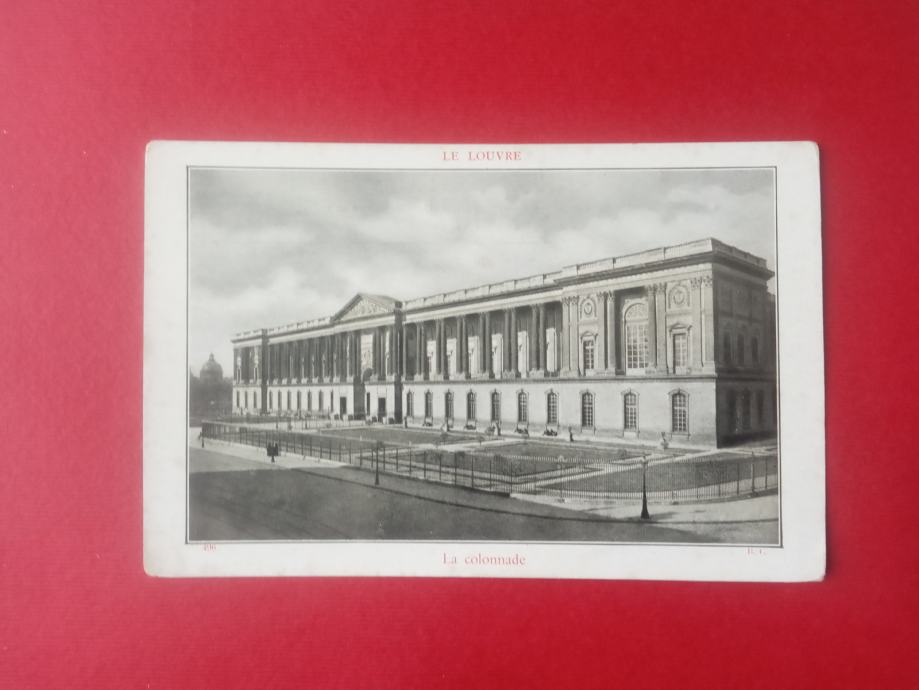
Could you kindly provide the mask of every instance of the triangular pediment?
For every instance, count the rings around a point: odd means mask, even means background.
[[[331,318],[334,322],[358,319],[362,318],[385,315],[393,313],[396,301],[389,297],[359,293],[354,297],[338,312]]]

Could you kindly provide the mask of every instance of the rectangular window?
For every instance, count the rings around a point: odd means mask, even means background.
[[[764,409],[765,405],[764,400],[764,393],[761,389],[756,392],[756,405],[757,425],[762,427],[764,423]]]
[[[271,391],[269,391],[268,396],[268,408],[269,410],[273,409],[273,395]]]
[[[688,429],[688,420],[687,397],[684,393],[675,393],[672,397],[672,432],[685,433]]]
[[[238,391],[237,390],[235,398],[236,400],[236,407],[239,408],[240,406],[240,392]]]
[[[647,323],[630,323],[626,325],[626,368],[629,370],[643,370],[647,368],[648,364],[648,348]]]
[[[467,394],[467,420],[473,423],[476,419],[476,398],[474,393]]]
[[[689,362],[688,345],[688,338],[686,333],[676,333],[673,337],[673,358],[675,367],[687,367]]]
[[[413,392],[408,392],[406,396],[406,416],[410,418],[414,416],[413,409]]]
[[[558,396],[554,393],[550,393],[547,397],[547,423],[551,425],[558,425]]]
[[[594,425],[594,400],[593,395],[589,393],[582,394],[582,400],[581,421],[582,427],[592,428]]]
[[[583,365],[585,370],[591,370],[595,368],[594,346],[594,342],[592,339],[584,340],[583,349]]]
[[[433,418],[433,401],[432,394],[428,391],[425,395],[425,411],[424,409],[425,418]]]
[[[297,409],[298,411],[302,410],[302,395],[301,391],[297,391],[296,397],[297,405]]]
[[[452,421],[454,417],[453,400],[453,394],[449,392],[445,394],[445,416],[447,420]]]
[[[637,429],[638,408],[637,395],[633,393],[627,393],[624,397],[624,429],[633,431]]]
[[[527,395],[521,392],[518,396],[518,422],[523,423],[528,423],[528,404]]]
[[[491,396],[491,422],[500,422],[500,393],[494,392]]]
[[[287,391],[286,400],[286,407],[289,411],[291,408],[291,391]]]
[[[248,409],[249,407],[249,395],[247,390],[244,394],[244,398],[245,408]]]

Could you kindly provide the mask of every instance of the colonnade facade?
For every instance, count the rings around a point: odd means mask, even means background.
[[[404,301],[360,293],[332,317],[236,335],[234,404],[239,412],[302,415],[316,414],[419,426],[461,428],[494,433],[563,434],[635,438],[676,437],[708,446],[748,434],[774,433],[777,425],[774,301],[766,285],[772,273],[761,259],[713,239],[570,267],[554,273]]]

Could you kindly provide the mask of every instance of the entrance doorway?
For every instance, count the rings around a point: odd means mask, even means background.
[[[386,397],[379,397],[378,400],[377,411],[377,415],[382,423],[385,419],[387,414],[386,407]]]

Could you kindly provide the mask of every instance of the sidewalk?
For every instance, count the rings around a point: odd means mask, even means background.
[[[737,499],[705,502],[701,503],[649,503],[650,522],[678,524],[733,523],[778,521],[779,503],[777,494],[771,493],[766,495]],[[521,494],[513,494],[513,498],[544,504],[561,505],[572,510],[577,510],[595,515],[617,519],[640,519],[641,502],[633,500],[627,501],[604,501],[567,498],[561,501],[556,497]]]
[[[282,452],[276,459],[275,463],[271,463],[265,448],[261,448],[222,441],[207,439],[204,449],[213,451],[265,465],[288,469],[301,468],[314,468],[321,467],[326,468],[343,467],[344,463],[291,453]],[[196,434],[189,432],[189,447],[201,449],[201,443]]]

